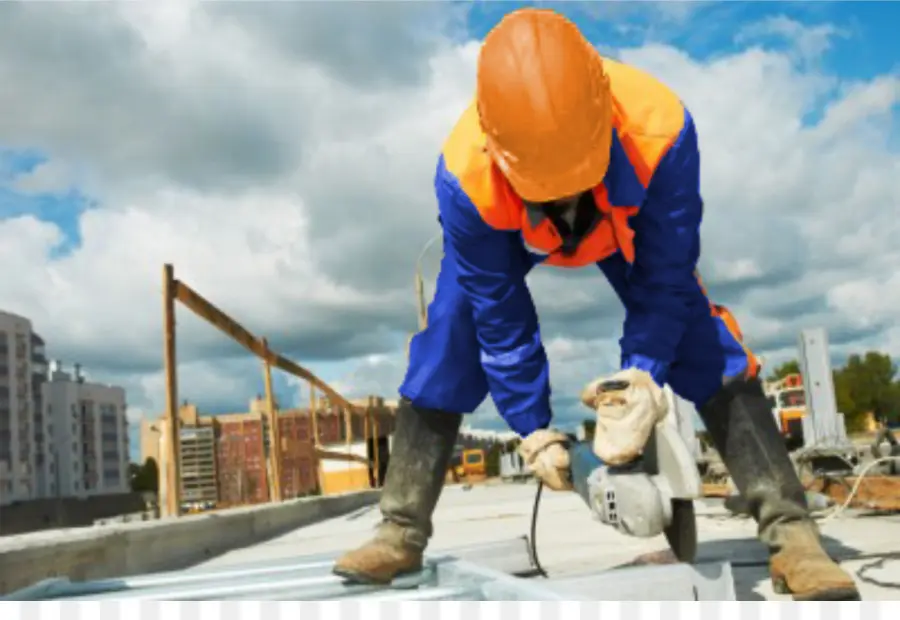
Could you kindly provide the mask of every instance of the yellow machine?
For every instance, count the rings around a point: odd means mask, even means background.
[[[481,449],[469,449],[462,452],[462,466],[466,482],[474,482],[483,480],[487,477],[486,472],[486,466],[485,451]]]
[[[791,374],[777,381],[766,383],[766,393],[772,407],[773,414],[790,450],[797,448],[803,444],[802,420],[806,413],[806,397],[801,374]]]
[[[450,466],[448,469],[446,479],[448,483],[470,483],[479,481],[486,478],[486,459],[484,450],[480,449],[464,449],[458,446],[451,460]]]
[[[447,471],[446,480],[449,483],[459,483],[464,479],[463,456],[462,457],[463,451],[461,447],[457,446],[451,458],[451,461]]]

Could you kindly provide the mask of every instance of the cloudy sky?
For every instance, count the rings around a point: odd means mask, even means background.
[[[331,3],[1,4],[0,26],[0,308],[30,317],[53,357],[83,364],[92,379],[126,386],[134,420],[163,409],[161,270],[170,261],[181,278],[285,354],[308,366],[349,396],[377,393],[394,398],[404,371],[405,341],[415,324],[412,271],[421,247],[438,231],[431,184],[440,143],[472,95],[479,40],[514,3]],[[900,133],[898,119],[900,52],[891,30],[900,19],[898,3],[641,3],[558,4],[604,53],[649,70],[678,91],[695,116],[701,141],[705,202],[702,273],[713,298],[734,308],[752,347],[771,364],[792,356],[801,327],[827,327],[837,362],[849,352],[875,348],[900,356],[900,328],[893,319],[900,304]],[[588,269],[573,273],[539,270],[531,279],[552,364],[558,414],[562,423],[584,416],[572,399],[590,378],[614,369],[623,313],[599,271]],[[210,412],[241,410],[262,388],[261,367],[222,335],[180,309],[178,336],[180,394]],[[298,398],[298,387],[279,373],[275,381],[283,403]],[[478,425],[502,426],[489,406],[475,418]],[[425,258],[426,278],[433,283],[440,249]]]

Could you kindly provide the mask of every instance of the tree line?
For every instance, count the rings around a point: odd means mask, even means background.
[[[844,366],[833,369],[833,379],[838,411],[844,414],[848,430],[855,431],[863,427],[866,415],[873,414],[876,420],[894,423],[900,421],[900,377],[898,377],[898,368],[889,355],[875,351],[869,351],[862,355],[856,354],[850,356]],[[769,377],[770,381],[780,379],[790,374],[802,374],[798,360],[790,360],[773,369]]]

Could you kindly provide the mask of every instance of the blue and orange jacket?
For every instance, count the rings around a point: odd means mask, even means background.
[[[619,253],[627,264],[627,313],[621,342],[623,366],[646,369],[662,385],[701,290],[695,271],[699,255],[699,229],[702,216],[697,135],[691,115],[675,94],[656,79],[630,66],[605,60],[614,98],[614,129],[609,170],[602,184],[593,190],[595,202],[605,217],[574,253],[566,257],[558,250],[562,242],[552,223],[529,212],[485,152],[485,142],[474,105],[466,111],[446,141],[438,165],[435,184],[447,258],[455,260],[459,284],[471,302],[483,365],[494,404],[511,428],[523,436],[548,425],[551,417],[549,375],[534,305],[524,279],[533,263],[572,268],[598,263]]]

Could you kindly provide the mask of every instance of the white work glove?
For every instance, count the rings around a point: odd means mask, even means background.
[[[664,420],[668,412],[668,402],[663,391],[646,371],[633,368],[621,371],[611,376],[597,379],[589,384],[582,392],[582,403],[596,411],[596,426],[593,445],[594,452],[604,462],[611,465],[625,464],[640,456],[655,426]]]
[[[568,437],[564,434],[554,430],[537,430],[526,437],[519,446],[518,452],[528,466],[541,481],[552,490],[560,491],[572,489],[569,454],[567,449]]]

